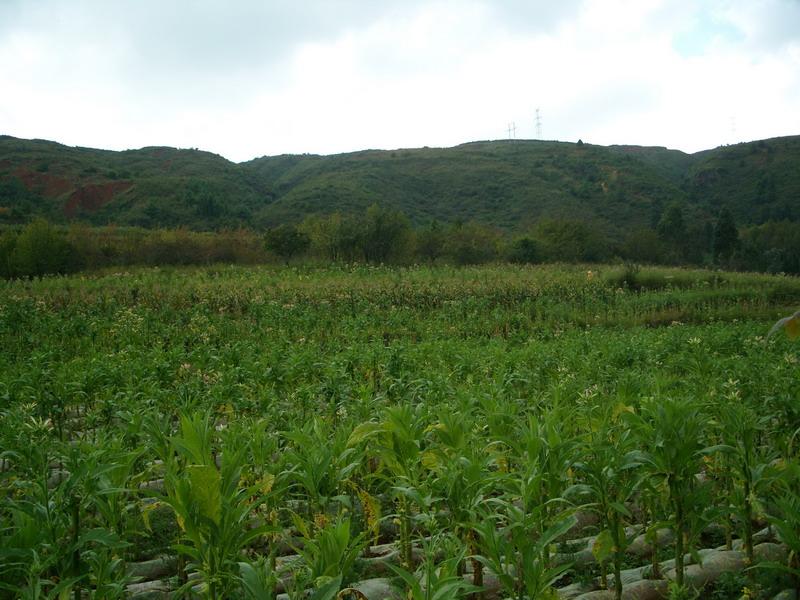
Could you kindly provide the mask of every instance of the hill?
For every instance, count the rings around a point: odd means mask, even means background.
[[[754,224],[774,219],[800,219],[795,206],[800,195],[800,136],[762,140],[691,154],[657,147],[609,146],[526,140],[482,141],[449,148],[429,148],[388,151],[371,150],[330,156],[294,155],[264,157],[237,164],[205,151],[156,147],[118,152],[65,146],[52,142],[0,136],[0,222],[19,223],[40,215],[54,221],[165,227],[183,226],[200,230],[240,226],[263,227],[302,220],[308,214],[359,211],[376,202],[402,211],[416,224],[475,220],[510,230],[520,229],[543,217],[577,217],[595,222],[614,232],[654,223],[668,204],[681,201],[691,217],[708,218],[728,206],[740,224]]]

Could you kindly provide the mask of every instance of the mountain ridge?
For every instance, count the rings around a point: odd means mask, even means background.
[[[452,147],[385,150],[370,149],[331,155],[314,154],[263,156],[237,164],[209,151],[154,146],[118,151],[69,146],[46,140],[28,140],[0,134],[0,224],[24,223],[38,216],[62,223],[78,221],[96,225],[115,224],[148,227],[186,227],[199,230],[246,226],[256,229],[300,221],[312,213],[359,212],[375,202],[404,212],[415,225],[474,220],[508,230],[520,230],[543,218],[578,218],[620,230],[653,225],[668,205],[679,202],[692,219],[710,219],[727,207],[741,224],[800,219],[800,136],[787,136],[720,147],[691,154],[658,146],[612,145],[533,140],[489,140],[469,142]]]

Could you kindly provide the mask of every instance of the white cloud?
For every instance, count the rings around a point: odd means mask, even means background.
[[[364,0],[243,2],[140,2],[43,0],[35,4],[9,1],[0,8],[0,120],[0,133],[54,139],[64,143],[117,149],[157,144],[204,148],[237,160],[288,152],[336,152],[360,149],[450,145],[470,140],[504,137],[508,122],[516,122],[518,137],[534,137],[534,110],[541,106],[546,139],[663,145],[693,151],[739,140],[800,133],[800,3],[787,0],[691,0],[573,0],[564,3],[478,0],[395,1],[375,3]]]

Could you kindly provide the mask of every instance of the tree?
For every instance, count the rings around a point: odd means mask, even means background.
[[[670,247],[670,262],[679,263],[684,260],[684,246],[686,239],[686,227],[683,209],[681,203],[673,202],[663,212],[657,224],[656,229],[661,240]]]
[[[407,246],[410,230],[409,222],[405,215],[399,211],[387,209],[376,204],[372,204],[366,211],[363,226],[363,252],[366,262],[382,263],[393,257],[400,255]]]
[[[438,221],[433,220],[428,227],[416,232],[416,255],[428,262],[433,262],[440,258],[444,253],[445,239],[445,231]]]
[[[682,206],[678,203],[672,203],[663,212],[656,228],[659,235],[664,241],[674,244],[682,242],[685,238],[686,228]]]
[[[459,265],[476,264],[488,262],[495,259],[498,253],[498,246],[500,235],[496,230],[476,222],[470,222],[465,224],[458,223],[448,229],[445,245],[445,254],[454,262]]]
[[[545,219],[538,222],[533,235],[541,250],[544,260],[570,262],[587,261],[591,262],[603,259],[607,253],[607,241],[597,226],[581,220],[563,219]]]
[[[73,248],[55,228],[43,219],[37,219],[25,227],[16,240],[10,260],[12,275],[27,277],[35,277],[47,274],[64,273],[76,270],[80,267],[80,261]]]
[[[356,260],[361,252],[361,227],[353,217],[336,212],[329,215],[312,215],[306,218],[298,228],[303,233],[307,235],[310,241],[310,246],[313,252],[322,257],[335,262],[345,260]]]
[[[738,230],[731,212],[726,208],[721,211],[714,228],[713,235],[713,255],[715,262],[726,261],[730,259],[734,252],[739,246],[739,237]]]
[[[524,236],[516,239],[512,242],[508,255],[508,259],[512,262],[526,264],[524,263],[532,264],[540,261],[540,253],[538,245],[534,239],[528,236]]]
[[[644,263],[658,264],[664,262],[667,252],[665,244],[658,234],[652,229],[645,227],[629,231],[625,236],[620,251],[622,258],[639,262]]]
[[[294,256],[306,251],[311,243],[309,237],[305,232],[299,231],[295,225],[283,224],[266,231],[264,239],[264,245],[267,250],[279,256],[287,262]]]

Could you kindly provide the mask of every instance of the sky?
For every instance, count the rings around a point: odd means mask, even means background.
[[[53,140],[69,145],[119,150],[159,145],[208,150],[238,162],[265,155],[293,153],[327,154],[359,150],[451,146],[475,140],[515,138],[665,146],[689,152],[745,141],[800,133],[800,0],[46,0],[0,0],[0,134]]]

